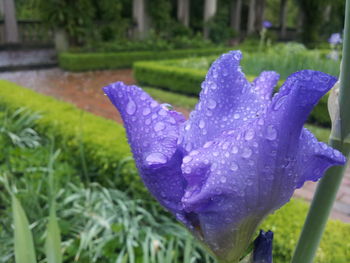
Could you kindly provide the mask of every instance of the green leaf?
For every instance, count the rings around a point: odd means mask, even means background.
[[[14,243],[15,257],[16,263],[36,263],[36,258],[32,235],[26,215],[20,203],[14,195],[12,195],[12,205],[14,225]]]
[[[50,210],[50,214],[48,223],[47,228],[47,234],[45,244],[45,249],[47,260],[48,263],[60,263],[62,262],[61,241],[60,229],[58,224],[54,205],[53,204]]]

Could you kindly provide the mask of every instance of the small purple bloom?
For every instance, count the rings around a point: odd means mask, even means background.
[[[266,28],[267,29],[272,27],[273,25],[270,21],[266,20],[264,22],[263,20],[263,24],[262,22],[264,28]]]
[[[187,121],[182,115],[163,104],[159,104],[141,89],[136,86],[128,86],[120,82],[108,85],[104,90],[123,118],[128,138],[138,170],[146,186],[159,202],[189,228],[196,237],[209,247],[218,258],[224,262],[235,262],[240,258],[251,241],[257,227],[266,216],[289,201],[295,189],[300,187],[308,180],[317,181],[330,166],[345,164],[345,158],[340,152],[317,140],[312,133],[303,127],[307,117],[320,98],[330,90],[336,82],[336,78],[321,72],[309,70],[302,70],[289,76],[277,94],[271,97],[280,75],[271,71],[264,71],[252,83],[247,80],[240,66],[242,55],[240,51],[232,51],[223,55],[213,63],[203,83],[199,102]]]
[[[342,42],[342,38],[340,33],[333,33],[328,40],[329,43],[334,45],[341,44]]]
[[[259,235],[254,242],[253,263],[272,263],[272,256],[273,236],[273,232],[271,231],[264,232],[261,229]]]

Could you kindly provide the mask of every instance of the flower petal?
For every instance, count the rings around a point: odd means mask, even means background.
[[[265,138],[262,142],[262,148],[266,152],[265,157],[261,159],[261,166],[272,168],[271,173],[283,175],[277,177],[271,182],[274,194],[271,197],[270,203],[274,203],[277,208],[289,200],[294,190],[297,179],[295,176],[295,166],[297,166],[297,156],[301,132],[304,124],[309,114],[320,98],[330,90],[336,82],[336,78],[321,72],[308,70],[304,70],[293,74],[288,78],[278,93],[274,96],[265,116],[261,119],[264,124],[264,129],[263,133]],[[271,167],[271,163],[274,163],[274,167]]]
[[[167,208],[175,213],[182,210],[182,206],[180,202],[184,192],[184,186],[185,182],[180,169],[182,159],[182,155],[177,149],[177,142],[179,134],[179,127],[185,120],[181,114],[168,108],[167,105],[160,105],[146,93],[136,86],[130,86],[124,85],[121,81],[108,86],[103,89],[106,94],[119,111],[123,119],[130,145],[138,168],[144,182],[152,194]]]
[[[213,63],[209,70],[205,80],[202,84],[202,90],[200,94],[200,100],[195,109],[191,114],[189,119],[184,127],[182,144],[184,149],[188,152],[201,146],[206,142],[221,134],[223,131],[233,129],[260,115],[265,105],[260,98],[261,96],[252,89],[252,85],[249,83],[241,69],[240,62],[242,55],[240,51],[232,51],[223,55]]]
[[[259,158],[257,145],[252,136],[250,127],[245,127],[239,130],[225,132],[218,138],[205,144],[202,148],[192,151],[183,159],[182,170],[187,182],[187,186],[183,201],[185,212],[198,214],[199,227],[202,238],[215,254],[225,262],[234,262],[238,260],[249,244],[259,223],[270,210],[270,204],[264,204],[262,192],[259,188],[258,177],[259,168],[255,166]]]
[[[260,94],[262,99],[265,100],[270,101],[272,94],[273,90],[277,85],[279,78],[279,74],[273,71],[263,71],[252,83],[254,87],[256,93]]]
[[[296,188],[299,188],[303,185],[305,181],[316,181],[320,179],[328,168],[332,166],[339,165],[344,165],[346,162],[346,158],[337,150],[332,148],[323,142],[319,142],[311,132],[304,128],[300,140],[300,145],[297,156],[298,156],[298,167],[299,169],[298,174],[299,176]]]

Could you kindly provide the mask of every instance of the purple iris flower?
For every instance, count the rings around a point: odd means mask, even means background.
[[[328,40],[329,43],[334,45],[341,44],[342,42],[342,38],[340,33],[333,33]]]
[[[191,230],[194,235],[200,240],[223,262],[237,262],[251,241],[258,225],[269,214],[289,201],[295,189],[300,187],[308,180],[317,181],[330,166],[345,164],[345,158],[340,152],[317,140],[312,133],[303,127],[308,115],[319,99],[333,87],[337,79],[324,73],[310,70],[299,71],[289,76],[277,94],[271,98],[273,90],[280,76],[273,71],[264,71],[252,83],[247,80],[240,67],[241,51],[232,51],[223,55],[213,63],[203,83],[199,102],[188,120],[165,104],[159,104],[140,88],[118,82],[105,87],[104,91],[119,111],[122,116],[136,164],[144,183],[157,200]]]
[[[273,25],[270,21],[267,20],[263,21],[263,27],[267,29],[272,27],[272,25]]]
[[[254,244],[253,263],[272,263],[272,257],[273,237],[273,233],[274,232],[270,231],[265,232],[261,230],[259,234],[259,235],[254,242]]]

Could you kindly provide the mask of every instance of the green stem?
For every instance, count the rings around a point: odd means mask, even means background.
[[[314,197],[304,226],[292,260],[292,263],[312,263],[318,247],[327,221],[330,213],[345,171],[345,166],[337,166],[329,169],[324,177],[319,183]],[[350,151],[350,105],[347,101],[350,97],[350,10],[350,0],[347,0],[345,11],[345,24],[343,48],[343,58],[341,70],[340,81],[339,106],[340,106],[340,121],[341,123],[339,132],[335,132],[338,136],[330,138],[329,142],[332,147],[337,149],[342,152],[345,156],[348,156]]]

